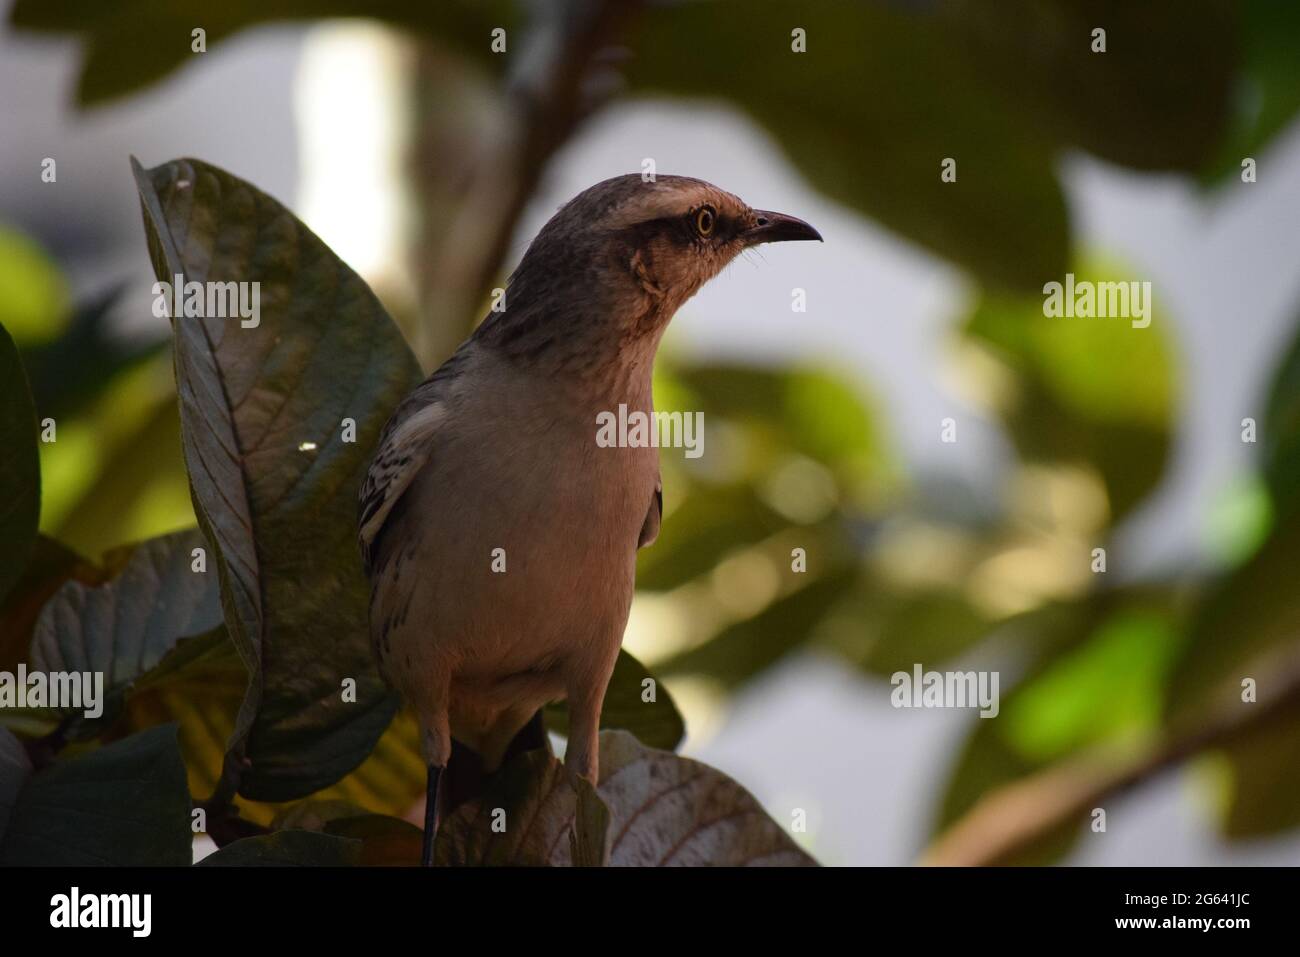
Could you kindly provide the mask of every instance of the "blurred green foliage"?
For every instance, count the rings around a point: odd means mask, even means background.
[[[1004,786],[1101,747],[1133,752],[1180,740],[1241,709],[1241,679],[1255,678],[1261,698],[1286,693],[1300,653],[1300,494],[1300,325],[1260,403],[1260,482],[1237,489],[1214,560],[1137,577],[1116,563],[1094,575],[1093,556],[1166,480],[1185,388],[1169,313],[1136,331],[1123,320],[1045,320],[1040,287],[1070,270],[1083,279],[1128,281],[1131,268],[1075,248],[1058,168],[1076,150],[1137,171],[1176,171],[1221,189],[1295,117],[1300,7],[1266,2],[1128,3],[1093,0],[836,4],[710,1],[656,5],[634,23],[625,71],[629,95],[723,99],[757,121],[807,180],[832,198],[968,270],[978,291],[952,335],[962,379],[1011,441],[1004,495],[996,502],[946,476],[909,475],[891,447],[878,403],[838,370],[661,360],[655,387],[661,406],[705,411],[710,454],[697,463],[664,457],[665,521],[659,543],[639,556],[638,584],[677,612],[643,663],[624,657],[605,718],[659,748],[678,744],[683,722],[667,694],[657,710],[623,706],[645,676],[692,677],[732,691],[803,648],[835,653],[873,683],[913,664],[989,661],[1003,673],[1001,719],[974,722],[933,808],[938,832]],[[401,857],[414,838],[397,822],[424,786],[413,723],[387,700],[364,654],[347,493],[370,446],[329,450],[327,434],[342,413],[327,401],[338,382],[364,383],[370,436],[416,370],[379,306],[355,284],[341,292],[319,278],[333,257],[319,244],[300,275],[283,275],[268,248],[223,246],[213,271],[304,284],[284,322],[274,391],[294,401],[301,437],[318,441],[320,472],[298,452],[272,477],[229,473],[237,513],[267,545],[255,560],[203,468],[226,469],[202,435],[258,433],[267,424],[203,404],[194,390],[219,372],[246,379],[256,358],[176,338],[180,404],[159,341],[120,343],[108,330],[112,293],[75,309],[56,266],[28,239],[0,230],[0,316],[17,343],[0,336],[0,442],[0,531],[7,546],[0,564],[0,667],[58,647],[72,661],[80,648],[75,602],[117,594],[119,614],[157,602],[131,575],[163,549],[207,540],[222,579],[194,602],[224,613],[122,634],[100,622],[111,648],[135,642],[113,712],[92,729],[52,714],[0,715],[28,743],[55,738],[69,750],[47,767],[33,769],[18,741],[0,728],[0,761],[22,782],[11,828],[59,827],[52,804],[120,758],[161,776],[159,813],[174,819],[197,797],[238,788],[245,822],[320,831],[306,838],[285,830],[231,844],[212,863],[282,859],[377,862]],[[13,25],[85,38],[78,104],[91,107],[156,82],[190,58],[190,29],[202,22],[210,48],[245,29],[276,21],[365,14],[426,37],[504,88],[510,59],[489,54],[489,31],[501,25],[530,45],[554,26],[555,5],[506,3],[308,2],[126,4],[16,0]],[[1259,837],[1295,827],[1300,717],[1251,726],[1222,749],[1230,777],[1222,824],[1227,837]],[[196,268],[167,237],[187,208],[173,164],[139,175],[158,270]],[[210,251],[252,186],[195,163],[211,217],[195,248]],[[370,708],[358,723],[317,706],[340,669],[361,675]],[[577,800],[551,761],[538,758],[517,801]],[[1067,819],[1015,860],[1050,861],[1069,848],[1083,821]],[[319,369],[294,354],[294,337],[334,337]],[[0,836],[0,862],[32,859],[32,845]],[[59,442],[37,444],[35,421],[57,416]],[[1089,31],[1102,22],[1110,33],[1106,56],[1088,52]],[[297,635],[286,659],[265,660],[266,641]],[[180,853],[171,833],[142,852],[167,861]],[[276,495],[290,474],[310,487],[283,506]],[[364,364],[376,322],[388,361]],[[941,184],[939,162],[957,156],[958,182]],[[805,29],[810,55],[791,54],[792,27]],[[98,849],[107,860],[135,860],[125,845]],[[338,533],[318,552],[317,533],[326,517]],[[330,635],[312,631],[329,594]],[[490,855],[460,832],[457,853]],[[806,554],[807,572],[792,572],[792,550]]]

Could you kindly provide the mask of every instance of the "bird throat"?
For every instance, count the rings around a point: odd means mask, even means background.
[[[526,370],[553,378],[558,386],[569,386],[589,397],[598,396],[607,399],[648,395],[654,357],[663,334],[679,303],[673,296],[647,290],[641,294],[621,297],[612,302],[598,295],[585,300],[579,309],[570,301],[542,309],[527,301],[511,302],[510,312],[492,316],[479,327],[477,338]]]

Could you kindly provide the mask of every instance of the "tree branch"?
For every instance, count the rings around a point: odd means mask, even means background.
[[[415,255],[422,314],[415,351],[427,368],[443,360],[474,326],[476,310],[500,272],[515,226],[549,159],[605,101],[615,84],[601,81],[600,64],[643,5],[642,0],[564,0],[553,5],[547,20],[532,24],[522,50],[509,54],[517,66],[508,76],[502,121],[467,151],[463,142],[458,144],[460,175],[456,177],[455,201],[449,207],[445,168],[430,167],[429,156],[451,152],[435,131],[423,125],[417,133],[415,179],[422,216],[422,234]],[[424,56],[417,71],[422,86],[435,76],[445,76],[445,67]]]
[[[1300,716],[1300,673],[1294,669],[1270,698],[1251,704],[1239,704],[1219,712],[1211,721],[1169,739],[1137,756],[1117,759],[1112,753],[1095,752],[1069,760],[994,791],[979,801],[967,814],[942,833],[921,858],[921,864],[945,866],[981,866],[1006,862],[1071,820],[1084,821],[1091,810],[1207,750],[1223,747],[1245,738],[1271,722]]]

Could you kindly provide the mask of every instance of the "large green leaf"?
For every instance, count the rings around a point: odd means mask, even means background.
[[[600,783],[595,793],[609,814],[607,820],[594,803],[579,796],[590,785],[571,776],[557,759],[541,751],[526,752],[504,767],[482,798],[459,807],[441,827],[437,849],[438,863],[467,865],[557,865],[592,862],[583,856],[583,838],[606,849],[598,856],[612,866],[720,865],[724,866],[809,865],[814,863],[741,785],[707,765],[668,752],[647,748],[626,732],[606,731],[600,735]],[[573,840],[576,820],[585,837]]]
[[[45,605],[38,619],[28,661],[30,669],[43,672],[74,672],[103,674],[104,712],[96,726],[112,723],[131,684],[161,663],[180,639],[211,631],[222,623],[216,571],[194,572],[192,552],[207,545],[198,529],[159,537],[131,548],[118,576],[101,585],[87,585],[77,581],[66,582]],[[81,713],[84,709],[68,709],[65,714]],[[119,560],[109,555],[109,565]]]
[[[23,574],[36,539],[39,515],[40,479],[37,445],[38,435],[36,413],[27,378],[15,345],[7,330],[0,325],[0,449],[4,449],[0,461],[0,542],[5,543],[0,553],[0,602],[6,598],[11,588]]]
[[[675,751],[685,734],[684,722],[667,690],[642,663],[625,650],[621,649],[602,704],[600,726],[606,729],[622,729],[632,733],[647,746]],[[546,707],[545,717],[547,729],[565,735],[569,732],[567,702],[560,702]],[[644,701],[646,680],[654,681],[654,701]]]
[[[195,506],[219,570],[227,628],[252,676],[232,742],[225,789],[237,778],[241,794],[257,800],[292,800],[338,781],[367,756],[393,715],[397,701],[378,676],[370,651],[367,625],[368,591],[355,541],[356,495],[380,430],[397,402],[420,380],[419,368],[396,328],[364,282],[280,204],[229,173],[195,160],[178,160],[147,172],[134,164],[155,271],[161,280],[260,283],[261,324],[245,329],[238,319],[173,317],[176,377],[181,408],[182,440]],[[356,681],[356,702],[344,701],[343,682]],[[344,440],[343,420],[355,421],[355,441]]]
[[[183,865],[191,863],[190,799],[174,726],[158,726],[75,758],[61,760],[31,775],[19,792],[10,812],[8,827],[0,838],[0,865]]]

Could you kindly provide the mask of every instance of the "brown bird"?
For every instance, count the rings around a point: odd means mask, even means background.
[[[454,355],[399,405],[384,430],[360,495],[359,540],[371,587],[371,635],[382,674],[416,710],[429,772],[423,862],[430,864],[438,819],[438,783],[455,739],[481,754],[486,771],[497,768],[510,742],[542,705],[567,696],[571,723],[564,762],[575,773],[597,783],[597,737],[602,700],[618,653],[632,601],[637,550],[657,538],[663,507],[656,447],[602,447],[597,442],[598,415],[620,407],[653,415],[651,380],[656,347],[676,310],[743,250],[765,242],[822,239],[809,224],[790,216],[756,209],[709,183],[687,177],[626,175],[595,184],[562,207],[540,231],[507,284],[504,299]]]

